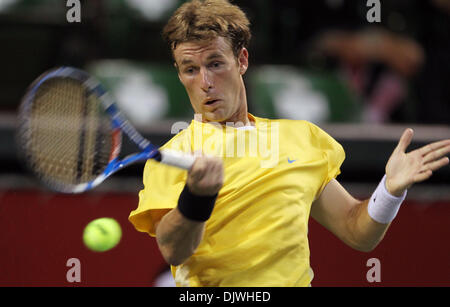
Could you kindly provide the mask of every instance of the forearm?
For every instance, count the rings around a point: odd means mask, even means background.
[[[179,197],[177,206],[164,216],[156,226],[156,236],[158,245],[163,256],[168,263],[175,266],[183,263],[193,254],[202,240],[206,222],[210,217],[214,208],[216,199],[219,191],[223,183],[223,167],[221,159],[214,157],[202,156],[197,158],[189,172],[186,184]]]
[[[380,243],[389,227],[391,223],[383,224],[376,221],[368,214],[368,207],[369,199],[367,199],[354,206],[349,212],[348,226],[349,230],[348,232],[349,236],[347,243],[356,250],[367,252],[371,251]]]
[[[183,216],[177,208],[175,208],[165,215],[158,224],[156,230],[156,237],[159,248],[165,260],[170,264],[175,266],[182,263],[193,254],[200,243],[202,239],[205,226],[205,222],[201,222],[190,220]]]
[[[394,193],[388,190],[386,182],[386,177],[383,178],[375,190],[370,199],[359,203],[350,210],[350,217],[348,220],[351,224],[351,232],[358,240],[361,250],[370,251],[382,240],[390,224],[397,214],[401,204],[406,196],[406,190],[399,190]]]

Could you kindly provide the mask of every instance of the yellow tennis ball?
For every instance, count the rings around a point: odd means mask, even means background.
[[[117,245],[121,241],[122,232],[120,224],[116,220],[112,218],[107,218],[106,217],[102,218],[96,219],[87,224],[84,230],[83,235],[83,241],[87,248],[93,251],[98,252],[103,252],[111,249]]]

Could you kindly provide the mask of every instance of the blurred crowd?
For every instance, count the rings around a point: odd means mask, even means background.
[[[279,12],[272,28],[278,33],[272,37],[280,37],[280,42],[273,43],[274,53],[281,49],[285,53],[294,50],[300,55],[299,64],[325,70],[337,70],[354,93],[363,99],[362,121],[377,123],[390,122],[408,122],[450,124],[450,88],[448,84],[450,77],[450,0],[398,0],[381,2],[381,22],[370,23],[367,19],[367,13],[371,7],[366,4],[370,1],[321,0],[308,2],[302,1],[295,2],[282,0],[271,3],[273,11]],[[289,24],[294,25],[295,31],[288,32]]]
[[[268,72],[277,77],[274,67],[283,75],[290,66],[288,84],[274,92],[266,109],[259,108],[264,98],[259,96],[249,97],[250,105],[261,116],[296,116],[319,121],[356,121],[372,123],[399,123],[450,124],[450,0],[386,0],[381,2],[380,22],[368,22],[369,1],[337,0],[296,1],[290,0],[235,0],[247,13],[252,23],[253,38],[250,50],[251,67],[272,66],[269,70],[261,70],[264,78],[248,76],[248,82],[264,81],[262,88],[271,88],[267,84],[278,78],[267,78]],[[124,59],[138,63],[145,62],[163,64],[171,68],[168,50],[159,35],[167,17],[183,0],[134,0],[82,1],[82,19],[80,24],[67,24],[64,13],[67,9],[62,0],[59,11],[53,0],[9,0],[0,2],[0,42],[4,48],[0,51],[2,66],[8,73],[0,78],[3,96],[0,100],[0,110],[14,108],[28,83],[44,70],[61,64],[83,67],[93,62],[108,59]],[[321,87],[311,90],[310,83],[323,84],[326,74],[336,76],[350,93],[339,101],[354,100],[357,106],[350,109],[347,104],[332,100],[339,94],[334,90],[323,94]],[[358,113],[358,116],[331,116],[340,112]],[[299,97],[305,102],[301,105],[294,101],[294,109],[290,101]],[[141,83],[150,82],[139,72]],[[135,100],[146,100],[146,97],[131,97]],[[259,91],[257,85],[254,91],[249,90],[249,95]],[[130,96],[121,92],[114,92],[119,96]],[[133,92],[149,93],[147,89]],[[298,113],[282,111],[296,109]],[[311,80],[311,75],[321,78]],[[125,71],[121,65],[119,72]],[[310,74],[305,79],[305,71]],[[160,115],[170,117],[170,113]],[[157,86],[149,85],[150,90]],[[152,105],[163,105],[159,102]]]

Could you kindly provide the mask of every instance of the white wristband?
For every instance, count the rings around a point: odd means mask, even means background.
[[[398,197],[391,195],[387,190],[385,186],[386,175],[385,175],[370,198],[368,205],[368,212],[370,217],[376,221],[383,224],[388,224],[394,219],[398,212],[401,204],[406,197],[407,192],[406,189],[402,196]]]

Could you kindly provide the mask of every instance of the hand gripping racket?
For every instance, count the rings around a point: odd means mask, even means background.
[[[162,163],[188,170],[192,165],[195,159],[193,155],[167,150],[160,150],[141,135],[130,123],[121,112],[111,96],[97,80],[84,71],[70,67],[60,67],[43,74],[30,85],[21,103],[18,118],[17,138],[20,152],[26,163],[42,182],[54,190],[67,193],[80,193],[94,188],[114,173],[133,163],[154,159]],[[122,133],[126,135],[136,144],[140,151],[122,159],[118,157],[121,149]]]

